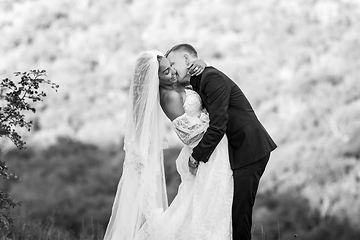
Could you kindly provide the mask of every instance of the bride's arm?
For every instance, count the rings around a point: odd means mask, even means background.
[[[202,137],[206,131],[209,123],[209,119],[207,114],[201,112],[200,116],[190,116],[185,113],[183,106],[183,101],[179,93],[174,91],[170,91],[161,96],[161,106],[166,116],[170,119],[173,124],[175,132],[183,143],[190,146],[196,144]]]
[[[184,114],[173,120],[172,123],[175,131],[181,141],[186,145],[194,147],[203,136],[204,135],[209,124],[209,120],[200,116],[189,116],[188,114],[184,113]]]
[[[183,106],[183,101],[180,95],[180,94],[175,91],[168,91],[161,99],[161,106],[166,116],[172,121],[185,113]]]
[[[191,76],[197,76],[201,74],[204,70],[207,65],[205,61],[202,59],[198,59],[194,61],[188,66],[188,69]]]

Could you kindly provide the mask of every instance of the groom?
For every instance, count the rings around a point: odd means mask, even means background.
[[[207,162],[210,156],[222,138],[226,133],[229,144],[229,154],[230,164],[233,171],[234,185],[234,191],[232,211],[233,235],[234,240],[251,240],[252,212],[260,179],[264,171],[270,156],[270,152],[276,148],[276,145],[258,119],[248,100],[235,82],[220,71],[212,67],[206,67],[200,76],[190,76],[188,72],[188,68],[192,62],[198,58],[197,53],[193,46],[186,44],[178,44],[169,50],[165,56],[170,60],[171,64],[178,74],[178,81],[182,83],[190,82],[193,88],[201,97],[204,106],[209,113],[210,121],[209,126],[200,143],[193,149],[193,153],[189,160],[189,167],[191,172],[195,172],[200,161]]]

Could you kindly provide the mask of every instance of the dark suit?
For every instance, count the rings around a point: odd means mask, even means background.
[[[210,156],[224,135],[226,133],[229,144],[229,154],[230,164],[234,174],[234,188],[233,211],[232,215],[233,219],[233,228],[234,240],[251,239],[252,211],[259,182],[269,158],[270,152],[276,148],[276,145],[258,119],[248,100],[235,82],[234,82],[222,72],[212,67],[206,67],[202,74],[191,78],[190,82],[194,89],[201,97],[204,106],[209,113],[210,119],[209,127],[200,142],[193,150],[192,156],[199,161],[207,162]]]

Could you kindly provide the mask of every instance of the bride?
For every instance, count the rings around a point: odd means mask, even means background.
[[[207,163],[200,162],[197,171],[189,171],[188,161],[194,147],[198,144],[209,125],[209,117],[207,111],[203,109],[200,96],[195,92],[177,83],[176,73],[170,65],[169,61],[158,51],[147,51],[140,54],[137,60],[134,77],[130,87],[124,146],[126,152],[122,176],[119,183],[112,210],[112,214],[103,240],[186,240],[206,239],[227,240],[232,239],[231,228],[231,211],[233,195],[233,179],[229,161],[227,136],[223,137]],[[180,139],[185,145],[182,149],[176,161],[176,168],[182,180],[176,196],[170,206],[168,206],[163,162],[164,136],[164,125],[161,120],[164,113],[172,122],[175,131]],[[193,64],[204,68],[201,61]]]

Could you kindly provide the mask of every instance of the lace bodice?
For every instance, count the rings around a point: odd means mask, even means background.
[[[202,102],[200,97],[195,91],[186,89],[185,98],[183,108],[184,106],[185,113],[172,121],[175,131],[182,142],[187,145],[192,147],[198,145],[196,144],[200,141],[209,125],[209,117],[207,112],[202,106]]]

